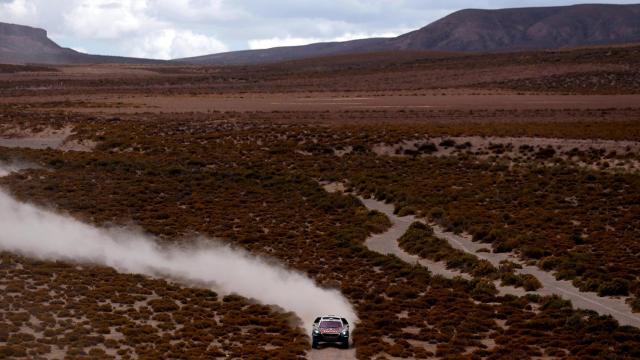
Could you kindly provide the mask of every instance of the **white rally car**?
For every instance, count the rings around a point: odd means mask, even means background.
[[[324,343],[338,344],[345,349],[349,348],[349,322],[344,318],[332,315],[329,315],[316,318],[313,325],[312,334],[312,348],[317,348],[319,344]]]

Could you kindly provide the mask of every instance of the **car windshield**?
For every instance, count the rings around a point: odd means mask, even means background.
[[[340,321],[324,321],[320,323],[320,328],[341,328],[342,326],[342,322]]]

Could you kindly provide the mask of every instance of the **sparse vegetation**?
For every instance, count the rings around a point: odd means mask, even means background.
[[[438,86],[437,96],[445,97],[462,86],[520,88],[522,79],[510,68],[486,86],[487,76],[519,59],[521,66],[536,64],[541,71],[565,71],[577,64],[589,68],[604,49],[538,54],[373,61],[345,71],[338,65],[293,68],[280,65],[239,69],[175,67],[135,80],[122,77],[104,79],[12,77],[0,83],[0,92],[6,100],[0,106],[0,134],[33,133],[73,126],[71,139],[95,142],[91,151],[40,150],[0,148],[0,161],[24,161],[40,166],[1,178],[0,185],[20,199],[58,209],[83,221],[102,226],[135,224],[164,242],[179,242],[195,233],[217,238],[253,253],[271,256],[327,287],[339,289],[355,306],[360,320],[353,333],[358,359],[382,357],[504,358],[557,357],[595,359],[640,357],[640,330],[588,311],[574,310],[566,300],[532,294],[521,297],[499,295],[493,281],[534,291],[541,286],[535,277],[515,273],[516,264],[506,262],[497,267],[457,250],[433,235],[430,227],[418,222],[399,240],[405,250],[472,275],[471,280],[433,276],[424,268],[369,251],[363,244],[368,235],[384,231],[391,225],[383,214],[366,210],[355,196],[325,193],[318,180],[345,182],[348,190],[394,204],[397,214],[423,217],[449,231],[470,234],[489,252],[508,252],[602,296],[628,297],[629,306],[640,312],[640,265],[637,260],[640,180],[637,170],[640,108],[626,108],[418,109],[352,109],[220,112],[97,114],[95,101],[51,101],[45,95],[40,107],[11,100],[10,96],[61,94],[101,94],[110,99],[126,94],[162,95],[216,93],[241,98],[245,93],[294,92],[302,98],[312,91],[379,92],[372,97],[399,90],[422,95]],[[0,266],[0,357],[35,358],[63,350],[67,357],[126,358],[303,358],[310,344],[294,316],[235,295],[220,297],[209,290],[183,287],[167,282],[90,266],[35,261],[2,252]],[[600,60],[625,65],[637,63],[636,46]],[[601,139],[630,142],[613,150],[589,141]],[[106,109],[141,111],[114,99]],[[635,92],[628,87],[602,89],[604,93]],[[387,157],[374,152],[381,143],[392,149]],[[444,83],[433,83],[442,72],[449,75]],[[480,70],[467,76],[470,61]],[[417,145],[394,151],[409,141]],[[568,140],[584,143],[563,147]]]

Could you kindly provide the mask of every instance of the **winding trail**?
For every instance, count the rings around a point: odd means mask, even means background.
[[[471,236],[467,234],[459,235],[445,231],[437,225],[430,224],[434,230],[434,235],[445,240],[454,248],[488,261],[498,267],[501,261],[506,260],[522,265],[522,269],[516,269],[516,273],[533,275],[539,280],[543,287],[532,293],[544,296],[557,295],[566,300],[570,300],[575,308],[591,310],[603,315],[610,315],[618,321],[620,325],[627,325],[640,328],[640,314],[634,314],[623,298],[601,297],[592,292],[582,292],[569,281],[556,279],[552,273],[542,270],[535,266],[526,265],[512,253],[496,253],[479,251],[488,245],[472,241]],[[425,221],[414,216],[399,217],[394,212],[394,206],[374,199],[366,199],[359,197],[364,206],[370,210],[376,210],[386,215],[390,220],[392,224],[391,228],[384,233],[370,236],[364,243],[370,250],[387,255],[393,255],[410,264],[419,264],[428,268],[432,273],[437,274],[450,278],[460,276],[469,279],[469,275],[455,270],[447,269],[445,264],[441,262],[436,262],[410,254],[400,248],[398,241],[414,221]],[[527,293],[521,288],[507,287],[496,284],[496,288],[503,294],[512,294],[519,297]],[[333,183],[322,185],[327,192],[344,192],[344,185]]]
[[[438,226],[432,225],[436,236],[447,240],[452,247],[474,255],[490,262],[497,267],[501,261],[508,260],[521,265],[523,269],[517,269],[516,273],[534,275],[544,287],[533,292],[544,296],[557,295],[572,302],[575,308],[592,310],[604,315],[611,315],[622,325],[628,325],[640,328],[640,314],[634,314],[623,298],[601,297],[592,292],[583,292],[574,286],[571,281],[556,279],[554,275],[535,266],[526,265],[512,253],[497,253],[477,252],[482,248],[486,248],[486,244],[473,242],[470,235],[458,235],[445,231]]]
[[[403,250],[399,245],[397,240],[408,230],[411,224],[418,219],[412,216],[399,217],[393,213],[395,206],[372,199],[359,198],[368,209],[378,211],[386,215],[390,220],[392,225],[385,233],[371,235],[365,242],[365,246],[371,250],[386,255],[394,255],[405,262],[413,264],[419,264],[426,267],[433,273],[449,278],[459,276],[467,279],[471,279],[470,275],[456,270],[447,269],[445,263],[422,258],[416,255],[410,254]]]

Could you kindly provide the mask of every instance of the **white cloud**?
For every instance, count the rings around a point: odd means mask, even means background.
[[[221,42],[213,37],[195,33],[187,30],[164,29],[164,30],[147,35],[142,38],[134,39],[125,46],[127,54],[131,56],[160,59],[173,59],[215,53],[227,51],[229,49]]]
[[[64,17],[65,28],[76,38],[100,40],[112,45],[112,49],[102,52],[129,56],[162,59],[171,59],[227,51],[227,46],[213,36],[195,32],[190,29],[182,27],[177,23],[167,20],[172,17],[196,17],[201,11],[205,14],[221,7],[223,2],[219,0],[106,0],[75,0],[76,4]]]
[[[79,52],[84,53],[88,53],[88,52],[85,48],[79,47],[71,47],[71,49],[76,51]]]
[[[37,9],[35,4],[27,0],[14,0],[4,3],[0,3],[0,21],[24,24],[29,24],[33,23],[37,15]]]
[[[118,1],[106,0],[82,0],[67,14],[64,15],[65,24],[68,29],[74,32],[75,36],[82,38],[105,39],[117,39],[147,29],[151,30],[159,25],[158,21],[145,15],[149,5],[146,0],[122,0]]]
[[[288,36],[283,38],[279,37],[275,37],[263,39],[254,39],[248,41],[248,45],[251,50],[261,49],[265,49],[277,47],[288,46],[293,46],[304,45],[321,41],[316,38],[312,38],[292,37]]]
[[[384,32],[368,33],[347,33],[340,36],[334,38],[332,41],[347,41],[359,39],[374,38],[386,38],[397,37],[414,29],[402,29],[400,30],[388,31]]]
[[[276,37],[261,39],[253,39],[248,41],[249,49],[253,50],[287,46],[295,46],[304,45],[321,42],[339,42],[376,37],[394,37],[407,32],[410,30],[403,29],[401,30],[384,32],[380,33],[345,33],[336,37],[326,38],[298,37]]]
[[[247,15],[244,11],[236,7],[230,2],[223,0],[152,0],[149,7],[151,13],[158,17],[181,21],[199,22],[206,21],[227,21],[236,20]]]

